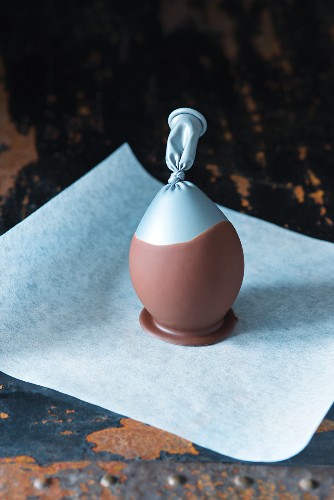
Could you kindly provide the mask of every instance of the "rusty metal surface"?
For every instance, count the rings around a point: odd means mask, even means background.
[[[0,462],[0,493],[2,497],[17,500],[28,498],[95,498],[110,499],[117,498],[133,500],[142,499],[212,499],[245,500],[258,499],[262,500],[275,499],[284,500],[303,499],[308,500],[323,499],[331,500],[334,496],[334,467],[326,468],[313,467],[303,469],[283,467],[273,468],[266,466],[257,466],[194,463],[190,462],[186,464],[150,462],[146,463],[126,462],[96,462],[84,461],[75,463],[69,462],[54,463],[48,466],[40,466],[27,457],[18,457],[14,459]]]
[[[47,465],[53,462],[86,460],[93,461],[99,460],[146,461],[205,462],[238,463],[238,461],[203,448],[169,433],[141,423],[52,390],[17,381],[0,373],[0,458],[12,458],[18,456],[27,456],[41,465]],[[305,466],[316,465],[334,465],[334,408],[332,408],[320,426],[317,432],[305,450],[296,456],[277,465]]]
[[[266,0],[171,0],[148,1],[63,0],[10,0],[0,4],[0,232],[6,231],[82,175],[124,141],[128,141],[141,161],[153,175],[166,182],[168,173],[163,166],[168,127],[165,119],[171,110],[180,106],[192,106],[201,110],[208,119],[209,129],[199,148],[196,165],[189,177],[215,200],[227,206],[312,236],[334,241],[334,100],[334,4],[326,0],[284,0],[277,2]],[[100,498],[330,498],[330,478],[334,461],[334,406],[304,451],[281,466],[251,468],[164,432],[50,390],[22,383],[0,373],[0,498]],[[252,487],[243,490],[232,480],[237,474],[253,477]],[[313,476],[320,486],[309,491],[303,490],[298,481],[309,478]],[[178,478],[167,480],[168,475],[179,474],[186,475],[187,482],[177,485]],[[53,477],[45,486],[33,478]],[[100,478],[108,471],[115,479],[106,479],[101,486]],[[325,468],[309,470],[315,464]]]

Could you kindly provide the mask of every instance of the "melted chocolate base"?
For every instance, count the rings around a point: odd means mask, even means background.
[[[229,309],[225,316],[215,329],[203,332],[196,332],[182,331],[167,329],[158,324],[146,309],[144,308],[141,313],[139,319],[142,328],[147,332],[164,341],[178,345],[189,346],[202,346],[211,345],[219,342],[226,338],[232,331],[238,319],[235,315],[232,309]]]

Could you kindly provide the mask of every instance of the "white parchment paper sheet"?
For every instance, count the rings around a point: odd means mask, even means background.
[[[20,379],[57,390],[174,433],[213,450],[238,459],[253,461],[276,461],[288,458],[304,448],[334,400],[334,245],[309,238],[228,209],[223,210],[239,232],[245,252],[246,272],[243,286],[234,308],[239,320],[233,335],[220,344],[197,348],[175,346],[158,341],[142,331],[138,323],[141,305],[132,288],[128,271],[128,249],[133,234],[145,210],[160,186],[139,164],[128,146],[124,145],[93,170],[0,238],[0,370]]]

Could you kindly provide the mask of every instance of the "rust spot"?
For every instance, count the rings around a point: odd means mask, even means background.
[[[327,211],[326,207],[322,206],[321,208],[320,206],[320,215],[323,216],[327,213]]]
[[[35,128],[31,127],[26,134],[19,133],[11,119],[9,111],[9,95],[4,84],[5,76],[5,70],[0,57],[0,134],[2,143],[6,146],[6,149],[0,153],[0,195],[6,196],[10,189],[14,187],[16,175],[24,166],[37,161],[38,157],[35,144]]]
[[[251,94],[251,86],[248,84],[244,84],[241,88],[241,93],[244,99],[246,109],[250,116],[250,119],[253,123],[253,132],[256,134],[261,134],[265,131],[262,123],[261,125],[261,117],[258,112],[258,108],[255,100]],[[264,168],[266,166],[265,155],[264,151],[259,151],[256,156],[262,156],[259,161],[257,157],[258,164],[259,162]],[[265,147],[263,140],[258,143],[258,147],[263,148]]]
[[[0,464],[6,463],[4,464],[11,463],[19,463],[17,464],[26,463],[35,463],[35,459],[34,458],[30,456],[20,455],[21,456],[10,457],[6,457],[0,458]]]
[[[264,151],[258,151],[255,157],[258,164],[262,167],[266,167],[266,155]]]
[[[263,9],[260,16],[260,31],[258,35],[253,38],[253,44],[262,58],[266,61],[271,61],[276,58],[280,59],[280,65],[284,72],[291,75],[292,71],[292,67],[290,61],[283,57],[283,52],[281,44],[276,35],[272,15],[269,9]]]
[[[325,217],[325,221],[327,225],[332,226],[334,225],[332,224],[334,224],[332,219],[328,217]]]
[[[237,174],[232,174],[230,177],[232,181],[236,184],[237,190],[237,191],[241,196],[245,197],[249,196],[250,192],[250,181],[245,177],[241,175]]]
[[[73,409],[66,409],[65,412],[66,414],[70,414],[75,413],[75,410]]]
[[[241,200],[241,206],[244,208],[246,208],[250,210],[252,207],[250,205],[249,201],[247,199],[243,198]]]
[[[320,185],[321,183],[321,181],[310,168],[309,170],[308,168],[307,173],[307,174],[312,185],[315,186],[315,187]]]
[[[241,89],[241,94],[244,96],[246,96],[250,94],[251,90],[251,88],[249,84],[244,84]]]
[[[63,485],[59,477],[69,477],[74,470],[83,471],[92,464],[88,461],[72,462],[56,462],[46,466],[39,466],[32,457],[26,456],[20,457],[9,457],[5,459],[0,459],[0,476],[1,498],[15,499],[36,498],[37,492],[34,486],[34,480],[40,479],[43,484],[44,479],[49,479],[47,490],[39,493],[37,498],[76,498],[82,495],[78,495],[78,486],[72,485],[71,482],[65,481]],[[107,464],[111,471],[115,469],[116,473],[120,473],[127,464],[111,463]],[[110,496],[101,496],[101,498],[113,498]]]
[[[324,419],[318,428],[316,432],[319,433],[323,432],[327,432],[334,431],[334,421],[328,419]]]
[[[224,130],[223,136],[224,140],[228,142],[231,142],[233,140],[233,136],[231,132],[232,131],[227,130],[225,132]]]
[[[212,182],[216,182],[217,178],[222,177],[219,167],[217,164],[206,164],[205,168],[211,173],[210,180]]]
[[[173,454],[182,454],[189,453],[193,455],[198,455],[198,451],[196,450],[191,442],[162,430],[152,427],[131,419],[123,418],[121,420],[122,428],[108,428],[98,431],[92,433],[87,436],[87,441],[94,444],[93,451],[97,453],[100,452],[108,452],[122,456],[127,459],[140,458],[147,460],[155,459],[160,457],[160,452],[163,451]]]
[[[49,409],[48,412],[50,415],[51,416],[58,416],[57,413],[53,413],[51,409]]]
[[[250,95],[245,95],[244,100],[245,98],[245,102],[246,110],[250,113],[252,113],[256,111],[257,110],[257,106],[255,101],[253,97]]]
[[[300,185],[298,185],[293,188],[293,190],[294,194],[298,202],[299,203],[303,203],[305,200],[305,193],[304,188]]]
[[[300,146],[297,148],[298,152],[298,158],[300,161],[304,161],[307,157],[308,152],[308,148],[305,146]]]
[[[0,419],[5,419],[9,418],[9,414],[5,412],[0,412]]]
[[[118,477],[120,482],[124,482],[127,478],[123,472],[124,469],[126,468],[127,464],[123,462],[99,462],[101,461],[97,462],[97,463],[99,467],[106,472],[111,475],[117,476]]]
[[[78,109],[78,114],[81,116],[90,116],[91,112],[90,108],[86,105],[80,105]]]
[[[82,138],[82,134],[78,131],[69,131],[68,134],[68,142],[71,144],[78,144],[81,142]]]
[[[27,194],[26,193],[22,201],[22,209],[21,213],[23,219],[24,218],[27,216],[27,210],[29,203],[29,195]]]
[[[293,69],[289,60],[283,56],[283,52],[281,44],[276,35],[272,15],[269,9],[266,8],[262,10],[260,17],[260,27],[259,34],[253,38],[253,43],[260,56],[266,61],[271,61],[278,58],[278,64],[286,74],[293,74]]]
[[[251,116],[251,120],[256,123],[261,121],[261,116],[258,114],[254,114]]]
[[[254,126],[253,129],[255,133],[262,133],[264,130],[263,126],[258,124]]]
[[[73,433],[73,431],[67,430],[61,432],[58,434],[65,435],[72,435]]]
[[[287,59],[281,59],[280,64],[281,67],[286,74],[291,75],[293,72],[293,70],[291,62]]]
[[[206,13],[208,22],[210,26],[210,31],[216,32],[220,39],[220,45],[223,53],[227,60],[232,62],[237,59],[239,50],[235,36],[236,28],[236,21],[222,8],[220,0],[215,0],[206,3]],[[190,12],[192,10],[188,8]]]
[[[49,422],[54,423],[62,423],[63,421],[63,419],[44,419],[40,422],[43,424],[45,424]],[[50,416],[59,416],[56,414],[52,414],[51,412]],[[36,423],[38,423],[37,421]]]
[[[228,142],[231,142],[233,139],[233,135],[231,131],[229,130],[229,126],[227,121],[225,117],[221,117],[220,120],[221,127],[223,128],[223,139]]]
[[[250,194],[250,189],[251,185],[249,180],[245,177],[239,174],[232,174],[231,176],[230,174],[230,179],[235,183],[238,194],[241,196],[241,206],[250,210],[251,208],[250,204],[248,199],[247,199]]]
[[[282,50],[281,45],[275,33],[274,25],[271,13],[269,9],[263,9],[260,16],[260,32],[254,39],[254,43],[258,51],[264,60],[269,61],[276,57],[282,57]]]
[[[311,194],[310,192],[308,196],[314,200],[314,202],[320,205],[323,205],[324,203],[324,194],[325,194],[324,190],[319,189]]]

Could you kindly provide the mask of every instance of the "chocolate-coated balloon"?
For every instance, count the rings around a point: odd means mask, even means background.
[[[167,185],[160,190],[145,213],[132,239],[129,258],[130,273],[134,288],[144,307],[140,316],[140,323],[145,330],[163,340],[179,345],[205,345],[215,343],[228,335],[237,321],[231,308],[239,292],[243,280],[244,264],[242,247],[238,236],[233,226],[222,212],[202,191],[189,181],[184,180],[186,171],[192,166],[195,158],[198,139],[206,131],[206,120],[200,113],[189,108],[182,108],[170,114],[169,121],[171,131],[167,143],[166,162],[172,173]]]

